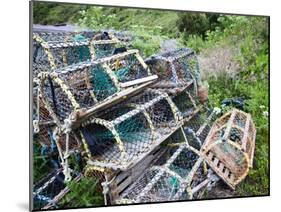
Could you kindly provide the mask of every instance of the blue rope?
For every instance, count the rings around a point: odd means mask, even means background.
[[[41,155],[43,156],[47,155],[48,151],[49,153],[48,146],[44,144],[43,144],[41,148]]]
[[[49,74],[48,76],[48,80],[50,85],[52,97],[53,102],[55,111],[56,115],[57,113],[57,109],[56,100],[56,96],[55,95],[53,83],[51,78]]]
[[[50,128],[48,130],[48,135],[51,141],[51,153],[58,151],[57,150],[57,148],[54,137],[53,138],[53,134]]]

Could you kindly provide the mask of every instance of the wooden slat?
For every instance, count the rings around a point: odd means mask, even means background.
[[[244,131],[243,130],[244,134],[242,140],[242,149],[245,151],[246,150],[247,142],[248,139],[247,138],[249,134],[250,119],[250,115],[248,113],[246,117],[247,117],[247,118]]]
[[[217,158],[215,158],[214,163],[216,167],[219,161],[219,159]]]
[[[143,83],[150,81],[156,80],[158,77],[157,75],[154,75],[146,77],[139,79],[133,80],[128,82],[122,83],[120,83],[120,87],[123,88],[129,87],[135,85]]]

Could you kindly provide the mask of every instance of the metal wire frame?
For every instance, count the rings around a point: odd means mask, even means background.
[[[198,192],[200,191],[212,182],[213,178],[212,174],[208,173],[206,164],[201,156],[200,148],[204,140],[200,141],[206,137],[215,118],[219,114],[220,110],[215,109],[212,111],[207,111],[202,109],[191,117],[190,121],[186,122],[184,127],[182,127],[167,139],[167,145],[171,146],[165,155],[160,157],[145,173],[120,196],[116,201],[117,204],[145,202],[165,201],[182,200],[186,200],[194,198],[199,198]],[[199,146],[198,150],[192,146],[199,141]]]
[[[99,107],[105,106],[104,102],[112,102],[116,96],[117,100],[124,96],[128,96],[144,86],[148,85],[152,81],[158,78],[155,74],[152,76],[149,69],[143,61],[138,52],[138,50],[129,50],[129,51],[93,61],[82,63],[78,65],[69,66],[63,69],[59,69],[52,73],[43,72],[38,75],[39,81],[39,92],[42,97],[42,101],[44,105],[48,110],[54,121],[58,125],[64,124],[65,119],[69,118],[71,114],[79,111],[87,114],[86,110],[90,110],[99,105]],[[119,74],[122,67],[126,67],[127,63],[132,66],[125,72],[127,73],[122,72],[122,76]],[[130,63],[130,59],[134,59],[134,63]]]
[[[71,64],[77,63],[111,55],[113,52],[114,48],[120,42],[114,35],[110,34],[105,34],[108,36],[103,36],[103,33],[97,32],[87,32],[57,33],[51,32],[53,33],[33,33],[33,73],[35,78],[39,72],[45,71],[49,72],[53,71],[57,68],[65,67]]]
[[[185,48],[181,48],[176,50],[163,53],[158,55],[154,55],[145,60],[145,61],[152,71],[154,73],[159,74],[159,82],[153,86],[156,88],[168,89],[172,92],[179,92],[189,86],[192,82],[194,90],[197,96],[197,87],[201,80],[197,58],[195,53],[193,50]]]
[[[88,168],[104,173],[114,170],[126,170],[136,164],[174,133],[177,129],[183,125],[184,121],[188,122],[191,118],[200,111],[195,106],[193,111],[183,119],[182,112],[178,110],[177,106],[167,93],[148,88],[142,93],[122,102],[122,104],[116,105],[106,110],[95,114],[85,121],[81,123],[80,127],[75,130],[75,134],[81,142],[84,150],[88,159]],[[65,151],[59,147],[61,154],[61,159],[65,164],[67,160]],[[64,142],[70,144],[70,136],[68,136],[68,141]],[[188,99],[182,99],[182,101],[191,101]],[[63,141],[60,135],[58,139]]]
[[[201,150],[202,154],[206,161],[212,168],[232,189],[246,177],[250,168],[253,166],[253,161],[255,145],[255,140],[256,130],[253,122],[250,115],[242,111],[235,109],[233,109],[215,121],[213,126],[209,133]]]
[[[207,171],[205,174],[203,167],[203,161],[197,150],[189,146],[184,142],[180,146],[171,148],[170,154],[166,155],[168,159],[163,165],[154,165],[150,168],[133,183],[122,195],[116,202],[117,204],[132,203],[157,202],[165,201],[186,200],[192,199],[193,196],[198,190],[197,186],[206,180],[207,176]]]
[[[90,159],[89,164],[94,166],[116,170],[118,169],[125,170],[135,164],[173,133],[176,130],[182,125],[182,118],[180,113],[168,95],[164,93],[160,94],[149,91],[134,97],[122,103],[103,113],[94,116],[83,122],[79,130],[79,134],[89,154]]]

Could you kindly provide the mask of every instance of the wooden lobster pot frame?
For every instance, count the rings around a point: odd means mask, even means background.
[[[104,195],[105,203],[110,205],[115,204],[115,201],[120,198],[121,195],[131,186],[133,182],[138,179],[140,175],[144,173],[147,168],[151,166],[159,157],[164,154],[166,150],[158,146],[141,160],[136,164],[134,166],[123,171],[121,170],[116,170],[101,168],[91,165],[87,165],[85,168],[85,176],[89,177],[93,177],[99,181],[100,185],[99,189],[103,190]]]
[[[172,92],[179,92],[187,88],[192,86],[194,90],[195,95],[191,96],[197,96],[197,85],[200,81],[200,75],[197,58],[194,51],[186,48],[183,48],[172,51],[166,52],[162,54],[152,56],[145,61],[152,71],[154,73],[159,75],[159,82],[152,87],[159,88],[169,90]]]
[[[33,33],[33,73],[36,77],[38,73],[45,71],[46,72],[54,71],[55,69],[64,67],[73,64],[81,62],[95,59],[112,55],[114,49],[119,42],[119,41],[114,35],[101,33],[80,32],[78,33]]]
[[[152,151],[182,125],[182,116],[170,98],[166,93],[158,93],[149,91],[143,93],[117,105],[108,110],[95,115],[82,123],[82,127],[78,132],[88,153],[89,164],[98,167],[116,170],[126,170],[134,165]]]
[[[210,166],[232,189],[246,177],[250,168],[253,166],[253,161],[255,145],[255,138],[256,132],[255,127],[250,115],[242,111],[234,109],[227,113],[217,120],[214,124],[208,135],[202,148],[202,154],[206,161]]]
[[[64,124],[65,119],[68,119],[71,114],[78,113],[74,115],[84,115],[93,112],[99,108],[104,108],[106,104],[119,100],[133,93],[149,84],[158,77],[155,75],[151,76],[150,70],[144,63],[137,50],[130,50],[126,52],[93,61],[81,63],[77,65],[69,66],[63,69],[59,69],[52,73],[41,72],[38,76],[39,80],[39,93],[42,97],[43,104],[47,108],[55,123],[59,126]],[[76,116],[71,118],[74,119],[80,119]]]

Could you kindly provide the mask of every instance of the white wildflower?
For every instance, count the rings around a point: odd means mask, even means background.
[[[263,116],[268,117],[269,113],[268,115],[268,111],[263,111]]]

